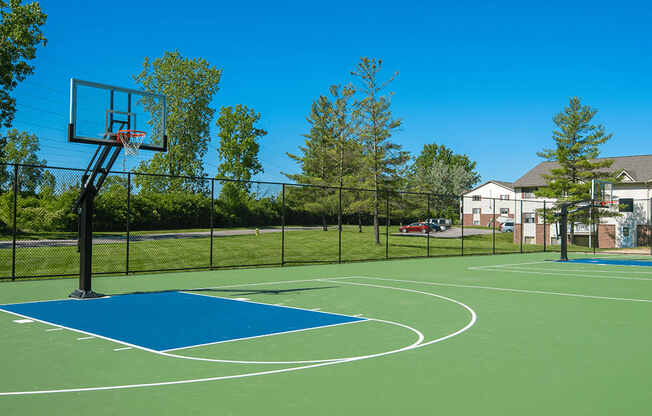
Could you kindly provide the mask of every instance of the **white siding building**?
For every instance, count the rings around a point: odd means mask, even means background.
[[[614,185],[613,198],[618,204],[610,209],[614,212],[619,211],[619,216],[604,218],[591,231],[588,225],[576,224],[575,233],[580,244],[580,240],[586,241],[586,245],[595,243],[597,233],[598,248],[625,248],[650,245],[650,198],[652,198],[652,155],[600,158],[599,160],[613,160],[612,166],[608,169],[618,174],[619,183]],[[550,173],[551,169],[560,166],[555,162],[542,162],[513,183],[516,199],[532,200],[524,202],[523,212],[516,211],[514,241],[520,239],[521,224],[523,229],[525,242],[543,244],[544,238],[547,244],[559,244],[556,234],[557,225],[553,224],[543,224],[543,220],[536,212],[541,212],[545,199],[536,197],[536,190],[540,187],[545,186],[546,182],[542,175]],[[554,204],[554,200],[547,200],[546,204],[549,208]],[[530,222],[533,215],[534,225]],[[519,220],[522,212],[523,221]]]
[[[512,183],[501,181],[490,180],[466,193],[463,196],[463,201],[462,218],[464,225],[491,226],[494,220],[501,223],[514,218],[516,207],[515,194]]]

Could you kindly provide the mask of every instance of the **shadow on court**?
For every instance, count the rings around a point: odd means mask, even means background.
[[[176,289],[145,291],[139,291],[115,294],[110,296],[159,293],[174,292],[206,293],[222,293],[238,297],[246,295],[267,294],[277,295],[291,293],[298,293],[306,291],[320,290],[337,288],[339,286],[321,286],[319,287],[307,287],[301,288],[279,289],[233,289],[211,288]]]

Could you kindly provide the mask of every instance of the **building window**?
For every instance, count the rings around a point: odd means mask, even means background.
[[[631,198],[621,198],[618,200],[619,212],[633,212],[633,199]]]
[[[473,208],[473,214],[479,214],[481,213],[481,209],[479,208]]]
[[[482,196],[478,195],[474,195],[472,198],[473,201],[480,201],[482,200]]]
[[[522,188],[522,197],[523,199],[530,198],[536,198],[535,194],[533,193],[535,192],[537,188]]]
[[[508,200],[510,199],[510,195],[506,194],[508,195],[500,195],[500,199],[503,200]]]
[[[500,208],[500,214],[503,215],[508,215],[509,213],[509,208]]]
[[[478,220],[474,220],[473,223],[473,225],[480,225],[480,221]]]
[[[524,223],[535,223],[535,213],[524,213]]]

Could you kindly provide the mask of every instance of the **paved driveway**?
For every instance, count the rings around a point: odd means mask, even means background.
[[[210,231],[204,231],[200,232],[191,232],[144,234],[130,235],[129,241],[151,241],[173,239],[204,238],[210,237]],[[19,248],[30,247],[50,247],[73,246],[77,246],[77,239],[47,239],[45,240],[17,240],[15,245]],[[241,235],[250,235],[255,234],[255,229],[225,230],[220,230],[216,229],[212,232],[214,237],[223,237]],[[106,244],[126,242],[126,236],[122,235],[114,236],[102,236],[93,239],[93,244]],[[286,227],[285,231],[297,231],[320,230],[323,227]],[[261,228],[260,233],[281,233],[281,228]],[[8,249],[12,248],[12,240],[0,241],[0,249]]]
[[[462,238],[462,227],[453,227],[441,232],[433,232],[430,234],[430,238]],[[474,235],[485,235],[494,233],[492,229],[464,228],[464,236],[466,237]],[[426,237],[428,234],[418,233],[402,233],[393,233],[392,236],[417,237]],[[495,231],[498,233],[501,231],[497,230]]]

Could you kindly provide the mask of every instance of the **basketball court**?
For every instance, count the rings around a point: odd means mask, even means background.
[[[94,414],[132,413],[140,409],[165,414],[217,411],[226,414],[332,414],[352,412],[394,414],[409,410],[465,414],[491,412],[542,414],[613,414],[616,409],[632,415],[647,407],[647,376],[652,370],[649,354],[652,338],[649,321],[652,305],[652,269],[638,257],[604,256],[597,258],[574,253],[570,262],[558,262],[558,253],[464,257],[280,268],[96,278],[93,286],[108,297],[81,300],[64,298],[77,284],[70,279],[18,282],[4,286],[0,298],[2,374],[13,374],[0,380],[0,409],[3,413]]]
[[[652,263],[647,256],[569,253],[565,237],[558,253],[437,258],[215,271],[92,277],[93,200],[123,149],[127,157],[141,150],[167,151],[165,96],[72,79],[69,141],[97,145],[85,172],[74,208],[79,217],[80,279],[25,280],[4,285],[0,295],[0,374],[0,414],[273,414],[298,415],[438,413],[451,414],[642,414],[649,406],[648,376],[652,370],[649,352],[652,345]],[[591,200],[560,204],[558,219],[562,233],[572,213],[614,208],[610,182],[593,182]]]

